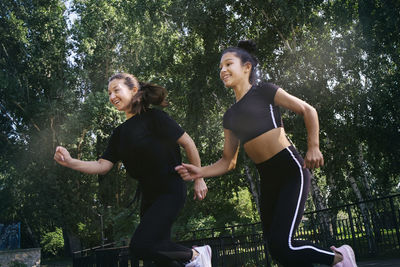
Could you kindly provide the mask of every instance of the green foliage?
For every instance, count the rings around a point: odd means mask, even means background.
[[[65,237],[77,236],[82,247],[100,245],[101,230],[99,213],[103,216],[106,240],[122,242],[130,238],[139,220],[137,212],[128,217],[134,207],[129,206],[137,186],[136,182],[127,176],[122,165],[118,163],[109,174],[102,176],[87,175],[69,170],[55,164],[52,158],[57,145],[65,145],[74,157],[86,160],[95,160],[103,153],[112,130],[125,119],[109,104],[106,90],[108,78],[116,71],[133,72],[140,80],[156,82],[169,90],[167,112],[182,125],[198,146],[203,165],[210,164],[221,158],[223,146],[222,116],[227,108],[234,103],[233,92],[220,82],[218,68],[221,49],[236,44],[239,39],[254,39],[259,45],[260,72],[262,77],[276,83],[289,92],[313,105],[319,113],[321,147],[326,165],[314,173],[325,204],[332,205],[398,192],[400,167],[396,159],[400,158],[398,85],[400,64],[399,3],[395,1],[368,0],[304,1],[224,1],[220,0],[182,1],[113,0],[109,1],[71,1],[69,10],[62,1],[4,1],[0,3],[0,160],[0,221],[21,221],[28,237],[22,246],[37,246],[48,233],[48,229],[62,229]],[[202,202],[192,200],[192,185],[188,183],[189,193],[186,205],[175,225],[175,232],[259,221],[255,203],[251,198],[245,168],[249,168],[252,179],[257,182],[256,170],[242,154],[241,147],[237,169],[221,177],[206,180],[209,190],[207,198]],[[285,110],[283,116],[286,131],[303,155],[308,148],[303,118]],[[68,14],[76,14],[76,21],[67,28]],[[308,210],[313,210],[312,202],[308,202]]]
[[[56,228],[55,231],[46,233],[42,238],[41,243],[41,247],[44,254],[45,255],[49,255],[53,256],[60,255],[60,254],[63,250],[64,246],[64,242],[62,230],[61,228]]]

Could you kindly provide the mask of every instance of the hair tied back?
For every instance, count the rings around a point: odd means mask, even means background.
[[[257,48],[256,43],[252,40],[242,40],[238,42],[237,47],[242,49],[250,53],[250,54],[254,54],[256,52]]]
[[[141,102],[143,106],[142,109],[145,110],[149,107],[150,104],[164,107],[168,104],[166,100],[167,92],[167,90],[163,87],[152,83],[139,81],[139,90],[137,94],[138,99],[139,97],[139,102]]]
[[[139,91],[145,91],[147,87],[148,88],[150,85],[150,84],[145,82],[139,81]]]

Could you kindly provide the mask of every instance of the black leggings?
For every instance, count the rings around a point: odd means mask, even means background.
[[[141,220],[130,242],[130,249],[132,254],[139,259],[148,260],[153,260],[159,266],[181,266],[192,258],[192,249],[176,244],[171,241],[171,231],[172,225],[181,209],[183,208],[186,197],[186,183],[179,177],[173,177],[164,192],[156,197],[149,198],[144,191],[141,206]]]
[[[301,240],[294,240],[293,237],[302,218],[310,184],[310,174],[309,170],[303,168],[303,160],[293,146],[286,148],[265,162],[256,165],[260,175],[261,185],[260,210],[265,237],[268,243],[269,251],[272,257],[285,266],[292,266],[303,267],[313,266],[312,263],[317,263],[329,265],[333,264],[334,253],[318,247],[310,242]]]

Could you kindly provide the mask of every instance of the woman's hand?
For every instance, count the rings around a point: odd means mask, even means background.
[[[199,199],[197,200],[202,200],[206,197],[208,190],[207,186],[203,178],[199,178],[194,180],[194,196],[193,198],[194,200]]]
[[[63,166],[68,167],[69,163],[71,162],[72,158],[70,155],[70,154],[67,149],[61,146],[57,146],[56,151],[54,156],[54,160],[58,163]]]
[[[323,156],[318,147],[314,147],[316,148],[309,148],[306,154],[304,161],[303,167],[312,169],[313,168],[318,168],[324,165],[324,161]]]
[[[54,156],[54,160],[61,165],[84,173],[91,174],[98,174],[105,175],[108,171],[112,169],[114,163],[108,160],[100,158],[98,161],[84,161],[72,158],[67,150],[63,146],[58,146]]]
[[[182,165],[176,166],[175,169],[180,175],[183,180],[188,181],[192,181],[195,179],[204,177],[201,174],[201,167],[194,166],[196,165],[182,163]]]

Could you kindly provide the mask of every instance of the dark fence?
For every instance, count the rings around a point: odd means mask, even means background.
[[[375,199],[318,211],[305,213],[303,219],[295,236],[296,239],[303,239],[312,241],[328,249],[331,245],[339,246],[343,244],[348,244],[352,246],[358,259],[382,256],[400,256],[400,233],[399,229],[400,219],[400,194],[391,196]],[[187,246],[209,244],[212,248],[213,257],[212,258],[213,266],[224,267],[249,266],[275,266],[268,253],[268,249],[263,237],[260,223],[236,226],[199,230],[176,234],[174,239]],[[116,248],[96,248],[74,253],[74,267],[98,266],[152,266],[151,264],[130,258],[127,247],[118,247]]]

